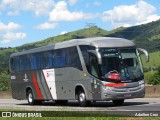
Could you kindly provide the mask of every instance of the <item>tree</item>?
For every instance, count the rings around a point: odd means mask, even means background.
[[[158,68],[158,71],[151,76],[148,81],[149,84],[156,85],[160,85],[160,65]]]
[[[0,72],[0,91],[4,91],[9,90],[10,86],[9,73],[8,75],[7,71],[2,71],[4,72]]]

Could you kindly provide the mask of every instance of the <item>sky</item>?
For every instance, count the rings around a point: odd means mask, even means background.
[[[24,44],[38,41],[42,40],[46,38],[55,36],[87,27],[87,25],[91,23],[103,29],[112,30],[122,26],[124,27],[128,27],[143,24],[160,19],[160,0],[62,0],[64,1],[56,0],[0,0],[0,47],[14,47],[19,46]]]

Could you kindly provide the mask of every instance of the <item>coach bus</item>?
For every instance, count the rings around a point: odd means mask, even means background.
[[[137,98],[141,98],[145,96],[145,84],[143,70],[140,55],[140,53],[144,53],[147,62],[149,58],[148,53],[146,50],[140,48],[136,48],[135,44],[128,40],[122,38],[106,37],[94,37],[96,38],[75,39],[67,41],[55,43],[52,43],[48,45],[28,50],[16,53],[11,54],[10,59],[10,77],[11,81],[12,97],[19,100],[26,99],[30,105],[39,104],[43,101],[53,100],[58,104],[63,104],[68,102],[68,100],[78,100],[81,106],[87,106],[93,101],[107,101],[112,100],[115,105],[119,105],[123,104],[125,99]]]

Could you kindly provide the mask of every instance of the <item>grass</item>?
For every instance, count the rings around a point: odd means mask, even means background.
[[[145,72],[144,75],[144,77],[146,81],[147,84],[149,79],[156,71],[148,71],[150,72]]]
[[[147,64],[145,61],[145,57],[143,54],[141,58],[142,58],[143,67],[146,68],[150,69],[148,68],[152,69],[157,68],[159,65],[160,67],[160,51],[155,52],[149,53],[149,61]]]
[[[160,35],[158,34],[159,35],[155,35],[150,38],[149,37],[149,41],[159,40],[160,39]]]
[[[142,62],[143,66],[145,73],[144,71],[144,76],[147,84],[149,79],[157,70],[158,66],[160,66],[160,51],[155,52],[149,53],[149,62],[146,62],[145,60],[145,56],[143,55],[141,55]]]

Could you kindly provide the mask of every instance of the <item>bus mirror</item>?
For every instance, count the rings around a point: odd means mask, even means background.
[[[146,62],[149,62],[149,56],[148,52],[144,49],[140,48],[138,48],[138,52],[139,51],[145,54],[145,58]]]
[[[96,55],[98,62],[98,64],[102,64],[101,54],[97,51],[95,50],[88,50],[88,53],[92,53],[92,54]]]

